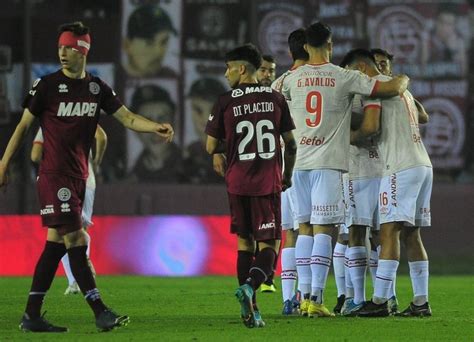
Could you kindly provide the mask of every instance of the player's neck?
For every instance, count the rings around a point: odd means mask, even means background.
[[[315,49],[310,52],[310,57],[308,61],[308,64],[321,64],[328,63],[330,60],[328,51],[324,49]]]
[[[239,81],[239,84],[254,84],[258,83],[258,81],[255,75],[243,74],[245,75],[242,75]]]
[[[368,68],[366,74],[370,77],[374,77],[382,74],[375,68]]]
[[[85,69],[85,63],[84,65],[77,70],[77,71],[64,68],[62,70],[63,73],[66,77],[74,79],[80,79],[85,78],[86,74]]]
[[[300,59],[296,59],[298,60],[295,60],[293,64],[292,69],[294,69],[300,66],[304,65],[309,62],[306,60]]]

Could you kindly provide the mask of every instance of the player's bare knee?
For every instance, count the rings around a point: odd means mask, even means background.
[[[250,237],[244,237],[238,236],[238,250],[241,251],[245,251],[253,253],[255,252],[255,241]]]
[[[365,241],[367,228],[364,226],[362,226],[355,225],[350,227],[349,232],[349,244],[351,247],[354,246],[365,246]]]
[[[291,248],[296,246],[296,242],[298,234],[298,232],[293,230],[288,230],[284,231],[284,233],[285,238],[284,241],[284,248]]]
[[[308,222],[304,222],[306,223],[300,223],[299,226],[299,234],[302,235],[312,236],[313,234],[313,229],[312,225]]]
[[[280,244],[281,240],[267,240],[265,241],[259,241],[259,249],[262,250],[266,248],[270,248],[272,249],[278,254],[280,248]]]
[[[68,232],[66,227],[66,232],[63,236],[64,241],[67,249],[80,246],[87,246],[87,242],[88,242],[86,233],[85,232],[82,228]]]

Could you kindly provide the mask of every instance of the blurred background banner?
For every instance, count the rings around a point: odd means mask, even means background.
[[[458,241],[473,241],[471,212],[474,205],[474,60],[473,56],[474,0],[431,1],[419,0],[115,0],[107,1],[85,0],[3,0],[0,15],[0,149],[3,151],[21,116],[21,102],[36,78],[59,68],[57,49],[57,29],[60,24],[80,20],[91,28],[92,42],[87,69],[111,85],[127,107],[143,115],[173,123],[176,134],[173,144],[163,144],[150,134],[138,135],[125,129],[118,121],[104,115],[99,122],[108,135],[108,147],[98,176],[95,209],[97,229],[91,230],[98,247],[94,253],[108,253],[104,246],[112,245],[124,252],[130,253],[121,240],[110,243],[104,240],[116,233],[132,242],[134,238],[127,230],[136,232],[141,238],[153,236],[155,245],[166,239],[165,249],[171,241],[167,225],[177,227],[174,236],[178,240],[184,227],[192,226],[194,239],[207,246],[201,253],[216,253],[214,234],[234,253],[227,227],[228,207],[224,180],[214,172],[211,158],[204,150],[204,128],[212,107],[219,95],[229,89],[224,74],[226,69],[223,57],[229,49],[247,42],[255,44],[263,53],[275,56],[278,76],[292,64],[287,47],[287,38],[290,32],[318,20],[325,22],[332,27],[334,48],[332,61],[337,65],[350,48],[382,48],[394,55],[393,65],[394,73],[405,73],[411,78],[410,89],[430,115],[430,122],[420,127],[425,145],[434,165],[434,182],[432,202],[433,226],[425,235],[432,254],[440,250],[447,253],[445,258],[457,257],[456,265],[471,253]],[[10,184],[6,193],[0,192],[0,228],[3,233],[0,238],[2,270],[10,264],[6,250],[22,251],[26,248],[39,253],[45,233],[39,226],[38,208],[35,186],[36,173],[30,159],[31,143],[37,127],[33,127],[28,138],[10,167]],[[185,267],[154,261],[152,270],[127,262],[119,255],[106,254],[104,258],[121,260],[118,266],[114,260],[102,261],[102,256],[96,256],[101,272],[136,272],[143,274],[174,272],[220,273],[220,269],[208,268],[210,258]],[[15,261],[21,269],[33,258],[22,252]],[[229,275],[235,271],[232,264],[222,261]],[[217,250],[232,261],[229,251]],[[149,250],[138,259],[152,258]],[[171,262],[174,258],[164,253],[163,258]]]

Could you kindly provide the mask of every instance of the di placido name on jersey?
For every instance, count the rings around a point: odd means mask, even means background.
[[[264,113],[273,112],[274,110],[274,103],[272,102],[258,102],[256,103],[249,103],[241,105],[235,106],[233,107],[233,111],[234,117],[235,117],[248,114],[259,113]]]

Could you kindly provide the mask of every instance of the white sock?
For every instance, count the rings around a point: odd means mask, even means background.
[[[69,260],[68,253],[66,253],[62,258],[61,260],[65,273],[67,277],[69,286],[70,286],[75,282],[75,278],[74,277],[71,269]]]
[[[295,247],[289,248],[283,248],[281,252],[281,264],[282,268],[281,275],[282,290],[283,302],[287,300],[291,300],[295,293],[295,287],[297,276],[295,254]]]
[[[311,290],[311,270],[310,266],[311,260],[311,253],[313,246],[313,237],[305,235],[298,235],[295,248],[295,252],[296,266],[298,277],[298,287],[302,295],[310,294]]]
[[[339,243],[336,243],[333,253],[333,266],[336,284],[337,290],[337,297],[342,296],[340,295],[345,295],[345,270],[344,265],[345,253],[347,246]]]
[[[397,260],[389,260],[379,259],[377,272],[374,293],[373,300],[376,304],[380,304],[386,302],[390,298],[389,295],[390,288],[394,279],[395,279],[397,270],[399,263]]]
[[[389,289],[388,296],[388,298],[396,297],[396,290],[395,292],[396,286],[396,275],[395,277],[392,281],[392,283]]]
[[[414,297],[413,302],[416,305],[421,305],[425,304],[428,300],[428,290],[429,268],[429,264],[428,260],[422,261],[409,262],[410,276],[411,278]]]
[[[354,296],[354,290],[353,286],[349,269],[349,248],[347,248],[345,254],[344,271],[345,269],[345,292],[346,298],[353,298]]]
[[[375,287],[375,283],[376,275],[378,264],[378,255],[377,251],[371,250],[370,253],[369,267],[372,281],[372,286]]]
[[[322,293],[325,287],[331,262],[332,249],[331,236],[324,234],[316,234],[314,237],[314,242],[311,257],[311,271],[312,275],[311,290],[311,297],[317,297],[311,299],[320,304],[323,302],[323,298]]]
[[[365,246],[349,247],[348,250],[348,254],[349,258],[348,263],[351,281],[353,285],[354,291],[354,303],[359,304],[365,301],[365,284],[367,264],[367,250]]]

